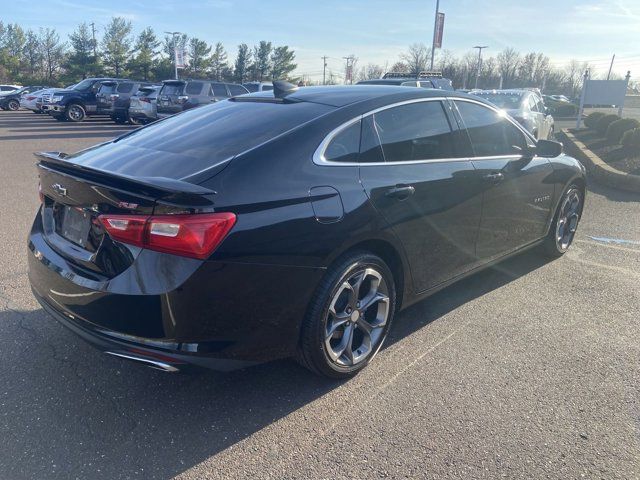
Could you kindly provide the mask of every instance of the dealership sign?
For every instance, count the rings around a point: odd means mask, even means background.
[[[444,27],[445,14],[438,11],[436,20],[435,29],[434,48],[442,48],[443,31]]]

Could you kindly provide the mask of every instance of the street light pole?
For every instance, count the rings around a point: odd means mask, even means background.
[[[175,79],[178,80],[178,76],[177,47],[177,36],[181,34],[181,32],[171,32],[165,31],[164,33],[171,35],[172,35],[173,39],[174,53],[174,65]]]
[[[436,0],[436,8],[435,13],[434,24],[432,44],[430,64],[430,71],[433,71],[434,65],[435,45],[436,41],[437,29],[438,18],[439,8],[439,0]]]
[[[472,48],[478,49],[478,58],[477,73],[475,81],[475,89],[479,88],[478,87],[478,83],[480,75],[482,60],[481,56],[483,48],[484,49],[489,47],[487,46],[475,46]]]

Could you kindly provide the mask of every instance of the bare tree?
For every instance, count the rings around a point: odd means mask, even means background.
[[[431,49],[420,43],[415,43],[409,46],[408,51],[400,55],[400,59],[408,66],[408,73],[417,76],[420,72],[428,69],[430,59]]]
[[[377,79],[382,77],[384,73],[384,67],[377,64],[370,63],[360,69],[357,76],[357,80],[360,81],[366,80]]]
[[[513,86],[521,61],[520,55],[514,48],[507,48],[497,55],[498,70],[503,80],[503,87],[506,88]]]

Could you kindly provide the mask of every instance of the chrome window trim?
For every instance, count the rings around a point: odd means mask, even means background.
[[[460,157],[431,159],[365,163],[355,162],[339,162],[327,160],[324,156],[325,151],[329,143],[341,132],[355,123],[363,120],[367,117],[388,109],[409,104],[436,101],[444,102],[449,101],[463,101],[480,105],[496,113],[506,119],[527,137],[535,143],[535,140],[530,133],[509,116],[497,108],[482,102],[467,98],[455,97],[443,97],[437,97],[421,98],[402,101],[380,107],[362,114],[343,123],[331,131],[322,141],[313,154],[313,163],[320,166],[365,167],[435,163],[470,161],[476,161],[500,159],[517,159],[521,156],[510,154],[512,155]]]

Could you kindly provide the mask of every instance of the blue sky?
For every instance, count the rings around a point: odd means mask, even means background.
[[[409,44],[417,42],[431,43],[435,0],[324,0],[320,1],[290,0],[104,0],[14,0],[3,4],[1,18],[6,23],[16,22],[27,28],[54,27],[65,37],[80,21],[94,22],[101,30],[113,15],[124,16],[132,21],[135,32],[151,25],[158,33],[168,30],[178,30],[211,42],[222,41],[233,58],[238,43],[254,44],[264,39],[279,45],[287,44],[297,51],[298,74],[307,74],[315,78],[321,75],[323,54],[329,56],[329,68],[340,74],[343,68],[342,57],[351,54],[358,56],[358,67],[367,63],[392,64]],[[519,0],[440,0],[440,10],[446,13],[443,47],[462,56],[474,45],[490,45],[487,54],[493,54],[510,45],[522,52],[541,51],[550,56],[553,64],[562,65],[572,58],[588,61],[598,70],[606,70],[612,54],[618,55],[614,70],[621,74],[630,69],[634,78],[640,78],[640,0]]]

